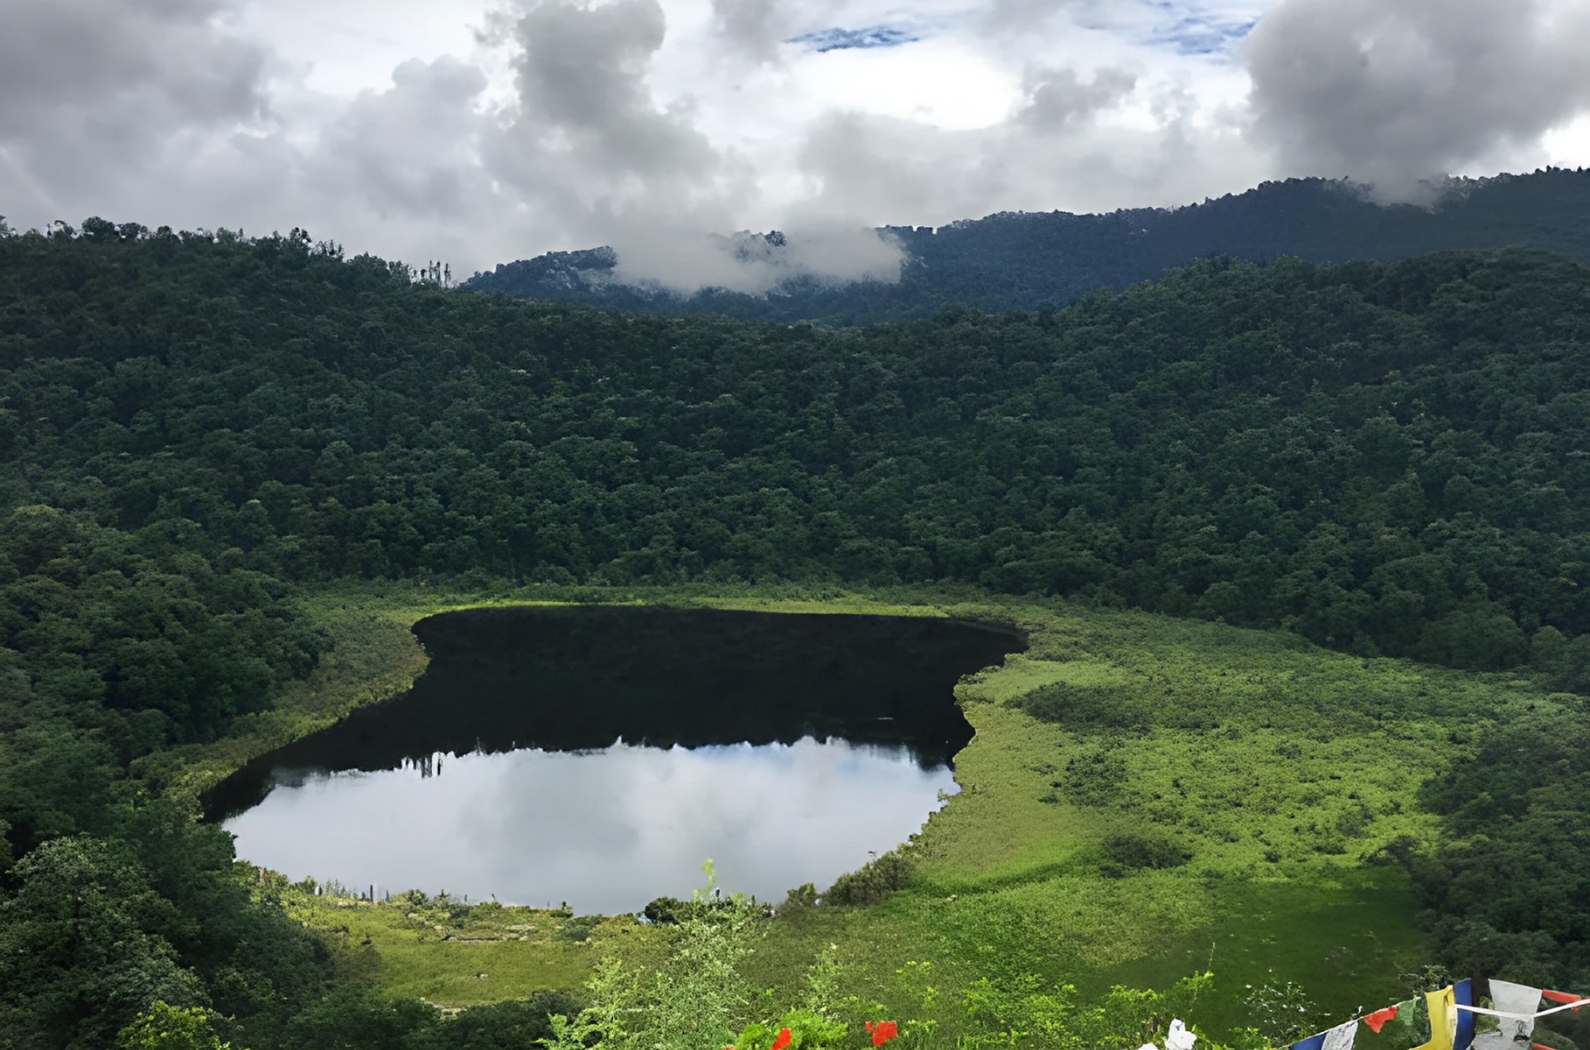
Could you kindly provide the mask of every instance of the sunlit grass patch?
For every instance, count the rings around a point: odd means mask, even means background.
[[[290,916],[321,935],[336,956],[343,971],[366,978],[391,995],[420,997],[438,1006],[451,1007],[523,997],[540,990],[579,987],[604,955],[618,955],[640,965],[665,950],[666,931],[639,923],[634,916],[577,916],[565,910],[508,906],[491,902],[471,905],[449,898],[410,893],[371,902],[334,885],[317,894],[311,881],[288,886],[281,877],[261,873]]]

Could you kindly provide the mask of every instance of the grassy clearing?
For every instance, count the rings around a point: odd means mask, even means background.
[[[1212,1025],[1238,1022],[1244,986],[1272,977],[1301,983],[1321,1007],[1321,1020],[1400,995],[1398,975],[1424,962],[1427,950],[1400,869],[1382,862],[1388,843],[1433,843],[1438,826],[1419,804],[1419,785],[1469,754],[1470,743],[1507,718],[1559,703],[1523,676],[1469,674],[1394,660],[1358,658],[1318,649],[1288,635],[1042,602],[925,592],[742,594],[640,591],[610,597],[659,603],[770,610],[950,616],[1015,624],[1029,633],[1030,650],[962,681],[958,696],[978,735],[956,761],[961,791],[907,846],[917,868],[912,886],[870,909],[792,909],[782,914],[749,962],[751,977],[766,986],[789,990],[822,947],[836,944],[859,992],[905,1008],[893,974],[908,961],[930,960],[942,990],[977,977],[1034,974],[1096,992],[1118,983],[1160,987],[1211,964],[1217,975]],[[441,935],[397,908],[308,897],[293,905],[305,923],[334,933],[384,989],[455,1006],[578,983],[603,952],[644,963],[666,935],[618,918],[577,943],[539,932],[547,918],[488,905],[470,912],[464,929],[536,925],[529,940]],[[194,777],[212,778],[249,749],[392,693],[424,665],[405,627],[423,615],[481,600],[418,590],[343,590],[314,599],[339,645],[332,659],[268,726],[206,754]]]
[[[566,910],[507,906],[493,902],[471,905],[444,897],[428,898],[416,893],[371,902],[332,885],[317,893],[312,881],[290,885],[278,875],[258,871],[259,885],[295,919],[325,935],[344,971],[362,975],[393,995],[417,997],[447,1008],[524,997],[539,989],[576,987],[585,980],[597,959],[614,953],[644,966],[667,947],[659,929],[638,923],[633,916],[576,916]]]

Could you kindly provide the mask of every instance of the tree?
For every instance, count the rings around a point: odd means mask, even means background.
[[[0,1029],[8,1032],[9,1050],[102,1050],[137,1013],[159,1001],[188,1005],[202,1004],[204,991],[196,975],[178,965],[173,948],[155,930],[172,919],[172,907],[149,888],[146,875],[124,847],[82,836],[55,840],[32,851],[15,865],[16,894],[0,903]]]
[[[131,1023],[118,1033],[116,1044],[117,1050],[231,1050],[231,1044],[222,1042],[211,1026],[208,1012],[199,1007],[181,1008],[173,1007],[163,1001],[155,1001],[148,1010],[140,1012]]]

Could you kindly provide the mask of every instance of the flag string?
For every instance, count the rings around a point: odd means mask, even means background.
[[[1461,1003],[1455,1004],[1456,1009],[1473,1013],[1502,1018],[1525,1020],[1536,1019],[1568,1010],[1575,1010],[1590,1004],[1590,998],[1584,998],[1573,1002],[1538,1011],[1534,1013],[1523,1013],[1500,1011]]]
[[[1455,982],[1441,992],[1426,993],[1431,1010],[1435,1010],[1437,997],[1444,996],[1448,1018],[1456,1018],[1458,1011],[1528,1024],[1519,1031],[1528,1033],[1536,1020],[1566,1011],[1576,1011],[1590,1004],[1590,997],[1580,997],[1567,993],[1511,985],[1502,981],[1493,982],[1493,995],[1500,995],[1495,986],[1500,985],[1512,992],[1532,993],[1536,1004],[1543,998],[1557,1004],[1533,1011],[1503,1010],[1471,1004],[1472,986],[1469,980]],[[1353,1045],[1353,1033],[1358,1023],[1366,1024],[1377,1033],[1403,1010],[1414,1008],[1417,998],[1362,1015],[1292,1044],[1291,1050],[1345,1050]],[[1440,1032],[1432,1031],[1433,1041],[1416,1050],[1467,1050],[1474,1038],[1473,1020],[1459,1020],[1456,1029],[1450,1029],[1450,1019]],[[1516,999],[1503,1005],[1518,1006]]]

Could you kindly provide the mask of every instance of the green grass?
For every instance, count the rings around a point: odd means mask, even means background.
[[[389,994],[417,997],[448,1008],[522,997],[540,989],[580,986],[600,957],[615,953],[639,964],[650,963],[667,948],[660,930],[638,923],[633,916],[577,917],[565,911],[487,903],[467,906],[441,898],[424,901],[412,897],[370,902],[337,890],[316,894],[307,883],[288,886],[281,877],[260,872],[260,879],[291,917],[324,935],[343,971],[375,981]]]
[[[1469,674],[1394,660],[1360,658],[1318,649],[1288,635],[1047,602],[936,592],[736,593],[629,591],[612,599],[732,608],[951,616],[1013,624],[1029,633],[1029,651],[963,680],[957,692],[977,736],[956,760],[961,793],[931,818],[907,848],[917,867],[913,885],[876,908],[801,910],[773,922],[747,969],[761,985],[790,990],[823,945],[837,945],[859,992],[905,1007],[892,975],[908,961],[928,959],[948,992],[978,976],[1034,974],[1096,993],[1115,983],[1159,987],[1211,965],[1218,976],[1206,1023],[1215,1030],[1240,1021],[1244,987],[1272,977],[1302,983],[1327,1018],[1400,997],[1398,975],[1429,960],[1401,869],[1383,862],[1383,847],[1398,839],[1433,844],[1439,826],[1419,805],[1419,786],[1468,754],[1470,743],[1509,716],[1558,703],[1525,676]],[[302,920],[358,947],[352,954],[384,989],[454,1006],[578,983],[604,951],[642,962],[660,952],[661,934],[617,919],[587,940],[440,937],[397,909],[312,898],[298,903]],[[242,738],[194,755],[194,777],[210,780],[251,751],[402,689],[424,663],[406,625],[443,608],[483,604],[481,598],[408,588],[341,589],[311,600],[338,647],[312,681]],[[1111,842],[1125,835],[1166,844],[1189,859],[1174,868],[1134,870],[1112,859]],[[490,599],[598,597],[533,591]],[[1089,790],[1101,769],[1116,779],[1113,792]],[[469,922],[505,924],[488,907]]]

